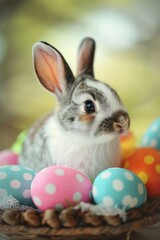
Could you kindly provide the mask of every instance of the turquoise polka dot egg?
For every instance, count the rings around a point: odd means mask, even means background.
[[[96,178],[94,181],[93,186],[92,193],[93,199],[96,204],[101,204],[105,206],[107,208],[112,208],[110,209],[118,208],[126,210],[126,211],[133,208],[137,208],[139,207],[146,201],[147,197],[147,193],[146,188],[144,184],[139,177],[132,172],[128,170],[121,168],[108,168],[100,173]]]
[[[158,118],[150,125],[142,138],[141,143],[140,145],[143,146],[148,146],[153,147],[159,150],[160,150],[160,117]]]
[[[23,166],[17,165],[7,165],[0,167],[0,198],[4,196],[5,195],[10,195],[12,196],[19,201],[20,204],[28,206],[33,206],[33,203],[31,198],[30,189],[32,180],[36,174],[35,171],[29,168]]]

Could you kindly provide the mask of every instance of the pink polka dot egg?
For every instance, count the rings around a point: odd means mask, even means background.
[[[92,193],[94,202],[97,204],[101,204],[105,206],[106,208],[110,208],[113,209],[118,207],[118,208],[126,210],[126,211],[133,208],[137,208],[139,207],[146,201],[147,197],[147,193],[145,185],[137,175],[130,171],[122,168],[109,168],[98,174],[98,175],[95,179],[93,185]]]
[[[35,171],[29,168],[19,165],[6,165],[0,167],[0,198],[4,196],[5,195],[10,195],[17,199],[21,205],[32,206],[33,206],[33,202],[31,197],[30,190],[32,180],[36,174]]]
[[[40,171],[35,177],[32,182],[31,189],[31,195],[34,203],[40,210],[44,211],[48,209],[53,208],[59,210],[71,206],[75,205],[82,201],[87,202],[91,202],[91,193],[92,185],[88,177],[76,170],[68,167],[62,166],[50,166]]]

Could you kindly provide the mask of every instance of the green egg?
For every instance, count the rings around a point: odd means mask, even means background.
[[[12,146],[11,148],[14,152],[19,154],[21,152],[22,148],[22,146],[26,137],[27,133],[27,131],[22,131],[18,136],[15,142]]]

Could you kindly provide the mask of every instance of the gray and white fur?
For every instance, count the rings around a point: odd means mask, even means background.
[[[51,165],[62,165],[77,169],[87,175],[92,179],[101,171],[109,167],[118,167],[121,163],[121,158],[119,138],[120,134],[126,133],[128,129],[130,122],[129,116],[118,95],[110,86],[95,79],[94,77],[93,66],[95,46],[94,40],[90,38],[85,38],[80,45],[78,53],[77,77],[75,78],[65,59],[59,51],[50,45],[44,42],[38,42],[33,47],[33,56],[34,68],[38,79],[43,86],[57,97],[59,107],[54,111],[40,120],[30,129],[27,137],[24,143],[22,152],[20,155],[20,163],[38,171],[41,169]]]

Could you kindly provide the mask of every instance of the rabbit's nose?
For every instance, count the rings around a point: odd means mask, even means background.
[[[130,124],[130,122],[129,117],[127,113],[117,112],[119,113],[115,114],[113,125],[113,128],[115,131],[122,132],[128,129]]]

